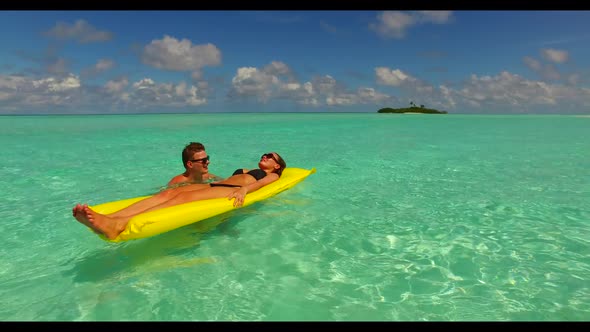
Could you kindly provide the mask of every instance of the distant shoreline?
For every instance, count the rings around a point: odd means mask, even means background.
[[[425,108],[422,104],[420,107],[414,106],[406,108],[382,108],[377,111],[379,113],[384,113],[405,114],[447,114],[447,112],[445,111],[441,111],[433,109]]]

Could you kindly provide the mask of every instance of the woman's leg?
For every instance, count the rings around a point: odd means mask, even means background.
[[[105,235],[108,239],[114,239],[125,229],[127,224],[131,218],[129,217],[123,217],[111,218],[101,214],[97,213],[89,208],[87,205],[83,205],[76,218],[80,222],[89,227],[96,233]]]
[[[90,228],[97,234],[101,234],[102,233],[95,229],[93,225],[89,223],[85,215],[84,208],[84,206],[77,204],[73,209],[73,215],[76,220]]]
[[[132,216],[152,207],[160,204],[168,200],[178,194],[178,193],[192,191],[205,189],[211,187],[207,184],[192,184],[179,187],[168,189],[161,192],[150,197],[130,205],[127,207],[116,212],[106,215],[109,217],[125,217]]]
[[[162,203],[139,212],[133,215],[117,217],[111,217],[95,212],[86,205],[82,207],[83,211],[81,211],[76,219],[80,222],[88,226],[97,232],[104,234],[107,238],[112,239],[116,238],[126,227],[130,219],[134,216],[138,214],[189,202],[202,200],[226,197],[237,188],[219,187],[211,187],[206,189],[180,192],[170,199]]]
[[[188,191],[182,192],[159,204],[142,211],[140,212],[143,213],[148,212],[172,206],[190,202],[210,199],[226,197],[238,188],[226,187],[210,187],[205,189],[201,190]]]

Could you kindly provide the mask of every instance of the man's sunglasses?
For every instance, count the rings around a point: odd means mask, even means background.
[[[206,157],[200,159],[196,159],[188,160],[194,163],[196,162],[200,162],[204,164],[205,163],[209,161],[210,160],[210,156],[206,156]]]
[[[261,156],[261,160],[264,156],[265,157],[268,159],[272,159],[276,162],[278,163],[277,159],[275,158],[274,154],[270,153],[266,153]]]

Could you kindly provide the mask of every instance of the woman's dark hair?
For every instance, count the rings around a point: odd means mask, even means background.
[[[271,153],[277,158],[275,160],[280,166],[281,167],[273,172],[277,173],[279,176],[279,178],[282,174],[283,170],[287,167],[286,163],[283,159],[278,153],[274,152]]]

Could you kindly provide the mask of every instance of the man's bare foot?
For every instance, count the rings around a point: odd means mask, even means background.
[[[97,230],[111,240],[116,238],[125,228],[129,219],[129,218],[120,217],[118,218],[111,218],[96,212],[91,209],[86,205],[83,208],[84,215],[90,225],[91,224],[93,229]]]
[[[84,211],[84,207],[88,205],[83,206],[79,204],[77,204],[72,210],[74,218],[78,221],[91,229],[94,233],[98,234],[102,234],[103,233],[98,230],[90,223],[89,222]]]

